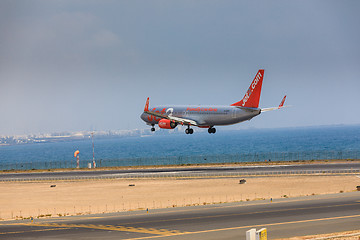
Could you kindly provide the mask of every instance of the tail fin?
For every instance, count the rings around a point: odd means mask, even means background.
[[[231,105],[231,106],[250,107],[254,108],[258,108],[259,104],[260,96],[261,92],[262,84],[264,73],[264,69],[260,69],[256,75],[250,86],[242,100]]]
[[[149,110],[149,97],[148,97],[144,108],[144,112],[148,112]]]

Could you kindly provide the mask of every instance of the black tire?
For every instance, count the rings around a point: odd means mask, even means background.
[[[189,129],[189,133],[192,134],[193,134],[193,129]]]
[[[216,129],[214,128],[212,128],[212,133],[215,134],[216,133]]]
[[[208,133],[211,134],[212,132],[212,128],[208,128]]]
[[[185,129],[185,133],[188,134],[189,134],[189,129]]]
[[[154,126],[153,128],[152,126],[151,131],[154,132],[155,130]]]

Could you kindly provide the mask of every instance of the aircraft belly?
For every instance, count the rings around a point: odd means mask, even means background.
[[[207,119],[206,122],[205,120],[203,125],[211,126],[220,125],[228,125],[235,124],[240,122],[245,121],[252,118],[253,117],[248,118],[250,117],[243,118],[245,117],[237,118],[233,118],[226,116],[225,116],[220,118],[220,117],[212,119]]]
[[[236,114],[231,113],[227,114],[223,114],[215,116],[207,116],[205,120],[204,118],[202,122],[202,125],[212,126],[219,125],[230,125],[242,122],[251,119],[260,113],[254,112],[246,112],[239,109],[237,109],[235,113]]]

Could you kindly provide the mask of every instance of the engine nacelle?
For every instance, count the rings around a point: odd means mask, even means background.
[[[177,123],[172,121],[168,119],[161,119],[158,123],[158,124],[160,128],[169,129],[174,129],[177,125]]]

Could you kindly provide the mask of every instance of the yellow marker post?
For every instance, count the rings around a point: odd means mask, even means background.
[[[256,232],[256,240],[267,240],[267,229],[265,228],[263,228],[259,230]]]

